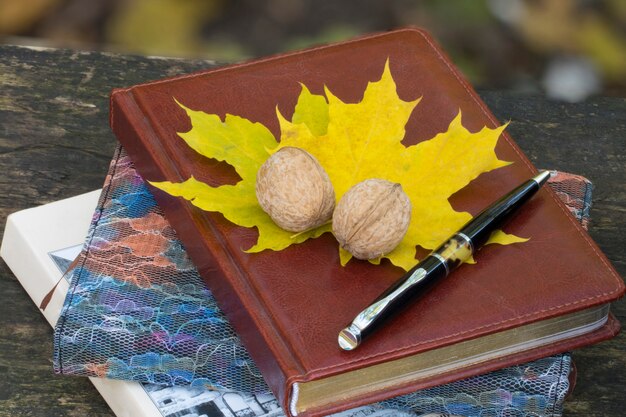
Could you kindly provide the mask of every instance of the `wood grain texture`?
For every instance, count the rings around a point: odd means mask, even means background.
[[[108,126],[108,94],[111,89],[213,66],[212,61],[190,61],[56,50],[42,50],[19,47],[0,46],[0,231],[4,230],[6,216],[11,212],[93,190],[101,186],[116,142]],[[481,95],[500,120],[512,120],[509,131],[536,166],[586,175],[595,185],[590,232],[622,276],[626,275],[626,174],[626,98],[598,98],[582,104],[557,104],[544,99],[503,92],[484,91]],[[0,329],[0,416],[111,416],[111,412],[87,379],[53,376],[52,371],[52,330],[3,262],[0,267]],[[622,334],[611,341],[576,351],[574,355],[579,377],[575,391],[566,404],[565,416],[622,416],[626,405],[626,335]],[[616,302],[613,310],[622,325],[626,324],[626,300]]]
[[[215,64],[209,61],[181,61],[56,50],[37,50],[19,47],[2,46],[0,50],[0,193],[0,232],[4,231],[7,215],[12,212],[101,188],[116,142],[108,126],[108,102],[110,89],[209,67]],[[5,264],[1,261],[0,272],[0,410],[0,416],[113,416],[110,410],[88,379],[56,376],[52,374],[52,330]]]

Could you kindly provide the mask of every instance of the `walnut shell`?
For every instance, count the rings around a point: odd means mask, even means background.
[[[317,160],[309,153],[299,148],[291,147],[284,147],[272,155],[259,169],[256,180],[256,194],[260,205],[278,226],[288,231],[299,232],[314,228],[328,221],[332,216],[335,203],[334,189],[327,174]]]
[[[400,184],[381,179],[368,179],[357,184],[347,191],[338,203],[334,213],[332,227],[333,233],[342,247],[358,259],[374,259],[390,252],[398,245],[405,235],[409,225],[411,214],[411,204],[409,199]]]

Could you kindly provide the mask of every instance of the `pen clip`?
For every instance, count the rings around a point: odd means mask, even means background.
[[[424,279],[427,275],[427,271],[423,268],[419,268],[414,271],[392,292],[369,306],[355,317],[350,326],[341,332],[339,338],[340,347],[345,350],[351,350],[357,347],[360,343],[362,338],[362,334],[372,323],[378,319],[381,314],[386,310],[389,305],[399,298],[412,287]]]

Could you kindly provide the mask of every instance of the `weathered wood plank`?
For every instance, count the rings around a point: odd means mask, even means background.
[[[0,49],[0,167],[0,231],[4,230],[6,216],[11,212],[89,191],[101,186],[115,143],[108,126],[108,93],[114,88],[209,67],[216,64],[210,61],[188,61],[57,50],[40,50],[2,45]],[[543,99],[502,92],[482,92],[481,94],[500,120],[512,120],[509,131],[537,166],[579,173],[591,179],[595,185],[591,234],[615,265],[622,276],[626,275],[626,237],[622,232],[626,227],[626,100],[621,98],[599,98],[583,104],[570,105],[556,104]],[[112,413],[87,379],[53,376],[51,369],[52,334],[50,328],[3,262],[0,268],[0,375],[0,415],[67,416],[108,416]],[[621,416],[626,408],[626,375],[621,371],[626,368],[626,336],[620,336],[611,341],[576,351],[574,355],[579,371],[578,385],[566,408],[566,416]],[[622,323],[626,323],[626,301],[617,302],[613,310]]]
[[[213,66],[211,61],[179,61],[56,50],[35,50],[27,48],[0,46],[0,176],[0,230],[4,231],[6,216],[11,212],[69,197],[101,187],[116,142],[108,126],[108,95],[111,89]],[[52,372],[52,330],[10,271],[2,261],[0,271],[0,376],[0,416],[111,416],[110,409],[87,379],[55,376]]]

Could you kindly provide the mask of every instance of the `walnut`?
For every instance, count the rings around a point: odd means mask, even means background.
[[[333,216],[332,232],[342,247],[358,259],[374,259],[390,252],[398,245],[405,235],[409,225],[411,214],[411,204],[409,199],[402,189],[401,185],[381,179],[368,179],[357,184],[345,193],[338,203]]]
[[[314,228],[328,221],[332,216],[335,203],[334,190],[327,174],[315,158],[307,152],[299,148],[291,147],[284,147],[272,155],[259,169],[256,180],[256,195],[260,205],[278,226],[288,231],[299,232]]]

